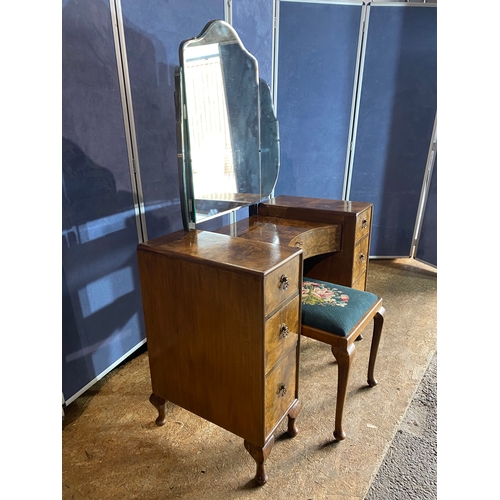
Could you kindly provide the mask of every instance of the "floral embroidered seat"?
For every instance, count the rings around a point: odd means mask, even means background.
[[[374,367],[383,326],[385,309],[382,305],[382,299],[372,293],[309,278],[304,278],[302,290],[302,335],[329,344],[338,364],[338,375],[337,398],[334,437],[338,440],[344,439],[346,435],[342,427],[342,420],[350,369],[355,349],[355,342],[358,338],[362,338],[361,333],[370,322],[374,320],[373,334],[368,367],[368,386],[373,387],[378,384],[374,377]]]

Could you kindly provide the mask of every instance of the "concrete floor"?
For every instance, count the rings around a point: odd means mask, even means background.
[[[262,488],[254,484],[255,463],[244,448],[242,439],[174,405],[167,406],[167,422],[162,428],[155,425],[156,411],[148,400],[151,391],[147,353],[142,352],[114,370],[66,408],[62,434],[62,499],[143,499],[152,500],[170,498],[195,499],[332,499],[352,500],[364,498],[381,464],[409,404],[436,350],[436,301],[437,273],[435,269],[410,259],[392,260],[371,260],[369,268],[367,289],[383,297],[387,313],[375,373],[379,384],[371,389],[366,386],[366,372],[371,337],[370,326],[364,332],[365,339],[357,344],[344,414],[344,428],[348,437],[342,442],[333,441],[333,433],[336,387],[336,364],[328,346],[306,338],[301,340],[300,398],[304,406],[297,420],[299,434],[291,440],[285,433],[286,419],[280,428],[267,464],[269,480]]]
[[[409,499],[428,500],[437,500],[437,355],[434,356],[410,404],[391,444],[364,500],[405,500]],[[449,498],[471,498],[467,495],[449,496]]]

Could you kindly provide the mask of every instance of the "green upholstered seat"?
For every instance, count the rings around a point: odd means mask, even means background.
[[[303,281],[302,296],[302,318],[301,335],[331,346],[331,350],[337,361],[338,377],[334,437],[338,440],[343,440],[346,436],[342,426],[344,404],[346,399],[348,381],[355,350],[355,343],[362,338],[361,333],[373,319],[373,331],[368,368],[367,380],[369,387],[377,386],[377,381],[374,376],[374,368],[384,322],[385,309],[382,305],[383,300],[372,293],[358,290],[352,288],[305,277]]]
[[[302,292],[302,324],[328,332],[345,338],[362,317],[363,318],[371,306],[379,299],[372,293],[313,279],[304,278]]]

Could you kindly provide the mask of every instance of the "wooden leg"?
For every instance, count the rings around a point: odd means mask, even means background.
[[[300,412],[302,405],[299,400],[295,400],[295,402],[288,414],[288,428],[287,432],[291,437],[295,437],[298,433],[298,429],[295,422],[297,417]]]
[[[157,408],[159,415],[156,420],[156,425],[160,426],[164,425],[166,421],[165,406],[166,400],[156,395],[156,394],[152,393],[149,399],[152,405],[156,408]]]
[[[264,465],[271,451],[272,447],[274,443],[274,434],[268,440],[263,447],[256,446],[249,442],[245,440],[244,445],[246,449],[256,462],[257,466],[255,480],[259,485],[263,485],[267,482],[268,478],[267,474],[266,474]]]
[[[367,381],[369,386],[372,387],[376,386],[378,382],[374,377],[374,369],[383,326],[384,320],[385,308],[381,307],[377,313],[374,318],[374,324],[373,335],[370,352]]]
[[[338,367],[338,379],[337,396],[334,437],[339,441],[345,439],[346,435],[342,427],[342,421],[350,370],[355,350],[355,345],[353,343],[349,345],[347,349],[340,349],[332,346],[332,352],[337,361]]]

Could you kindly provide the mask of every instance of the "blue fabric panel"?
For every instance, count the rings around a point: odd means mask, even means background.
[[[136,260],[136,248],[138,241],[127,152],[109,3],[102,0],[70,1],[63,2],[62,21],[62,299],[62,377],[64,398],[69,399],[142,341],[145,337],[142,315],[142,307]]]
[[[278,104],[277,111],[280,129],[281,151],[281,170],[275,190],[276,195],[281,194],[338,199],[342,197],[353,89],[355,78],[355,68],[360,25],[361,6],[354,5],[299,3],[280,2],[279,24],[278,77]]]
[[[179,65],[178,48],[182,41],[199,35],[206,24],[211,20],[224,18],[224,0],[172,0],[168,2],[161,0],[151,0],[139,2],[132,0],[121,0],[129,71],[144,200],[146,208],[146,220],[149,239],[183,228],[180,203],[174,104],[175,67]]]
[[[397,7],[372,5],[370,12],[357,135],[355,148],[350,199],[374,203],[373,227],[370,256],[409,256],[436,110],[436,7]]]
[[[430,264],[437,266],[437,156],[436,156],[424,215],[421,232],[418,244],[416,255],[417,258]]]
[[[268,0],[233,0],[232,5],[232,25],[236,30],[244,46],[258,60],[259,76],[262,78],[271,86],[272,70],[272,50],[273,28],[273,2]]]

